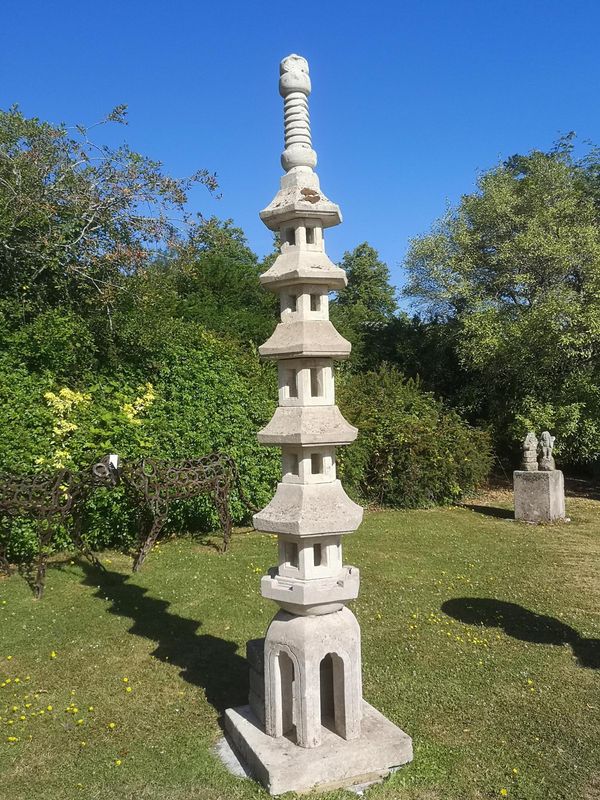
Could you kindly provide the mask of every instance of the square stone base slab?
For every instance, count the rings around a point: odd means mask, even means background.
[[[513,472],[514,491],[515,519],[533,523],[555,522],[565,519],[565,499],[563,474],[560,470],[544,471],[518,471]]]
[[[289,791],[307,792],[313,789],[327,790],[378,781],[400,766],[413,760],[412,739],[364,700],[361,738],[347,741],[327,729],[323,728],[321,745],[316,748],[301,748],[285,737],[267,736],[248,705],[225,711],[225,727],[249,772],[260,781],[271,795],[278,795]]]

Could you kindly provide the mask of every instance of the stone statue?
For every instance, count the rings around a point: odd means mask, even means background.
[[[541,435],[540,444],[540,451],[541,451],[539,463],[539,469],[543,471],[552,471],[556,469],[555,461],[552,454],[555,440],[555,437],[551,435],[548,431],[544,431]]]
[[[529,432],[526,436],[522,445],[522,457],[521,470],[526,471],[538,471],[538,440],[534,432]]]

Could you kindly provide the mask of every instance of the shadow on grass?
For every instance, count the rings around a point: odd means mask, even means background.
[[[156,642],[157,646],[152,655],[159,660],[179,667],[181,677],[187,682],[204,688],[208,702],[221,713],[228,707],[246,704],[248,691],[248,672],[246,660],[236,653],[238,648],[236,643],[208,634],[198,634],[197,630],[202,624],[196,620],[182,617],[168,611],[169,602],[148,595],[147,589],[130,582],[131,576],[111,571],[102,571],[89,564],[79,562],[85,574],[84,584],[96,588],[95,596],[112,602],[109,613],[134,620],[129,632]]]
[[[462,503],[461,507],[489,516],[505,519],[514,519],[514,514],[513,510],[502,508],[482,505]]]
[[[488,598],[454,598],[443,603],[441,607],[442,611],[456,620],[469,624],[500,628],[508,635],[520,640],[536,644],[570,645],[580,666],[595,669],[600,668],[600,639],[589,639],[581,636],[575,629],[553,617],[537,614],[517,604]]]

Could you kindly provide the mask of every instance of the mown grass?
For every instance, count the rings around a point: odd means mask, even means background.
[[[506,796],[515,800],[592,800],[600,795],[600,502],[573,498],[568,505],[572,524],[532,528],[503,519],[502,510],[457,508],[369,514],[360,532],[346,539],[345,560],[361,568],[362,590],[353,608],[363,628],[364,697],[414,737],[415,761],[369,792],[371,800],[471,800]],[[57,560],[49,572],[45,599],[37,603],[18,575],[0,582],[0,797],[4,800],[95,798],[106,800],[177,800],[267,797],[254,782],[230,776],[212,752],[221,734],[219,719],[224,707],[246,702],[245,640],[263,634],[275,608],[258,594],[259,576],[275,561],[274,539],[254,533],[239,533],[226,557],[190,539],[168,541],[152,554],[140,575],[132,576],[125,556],[105,553],[106,575],[77,560]],[[329,798],[351,797],[341,790],[323,796]]]

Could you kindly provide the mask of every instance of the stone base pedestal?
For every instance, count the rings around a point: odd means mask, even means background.
[[[564,479],[562,471],[558,470],[544,471],[518,471],[513,472],[515,519],[533,523],[553,522],[565,519],[565,508]]]
[[[363,700],[363,714],[360,737],[347,741],[323,726],[321,746],[314,748],[301,748],[285,736],[273,737],[266,734],[248,705],[225,711],[225,728],[249,773],[259,780],[271,795],[278,795],[289,791],[304,792],[314,789],[326,790],[381,780],[395,768],[412,761],[412,741],[410,737]]]

